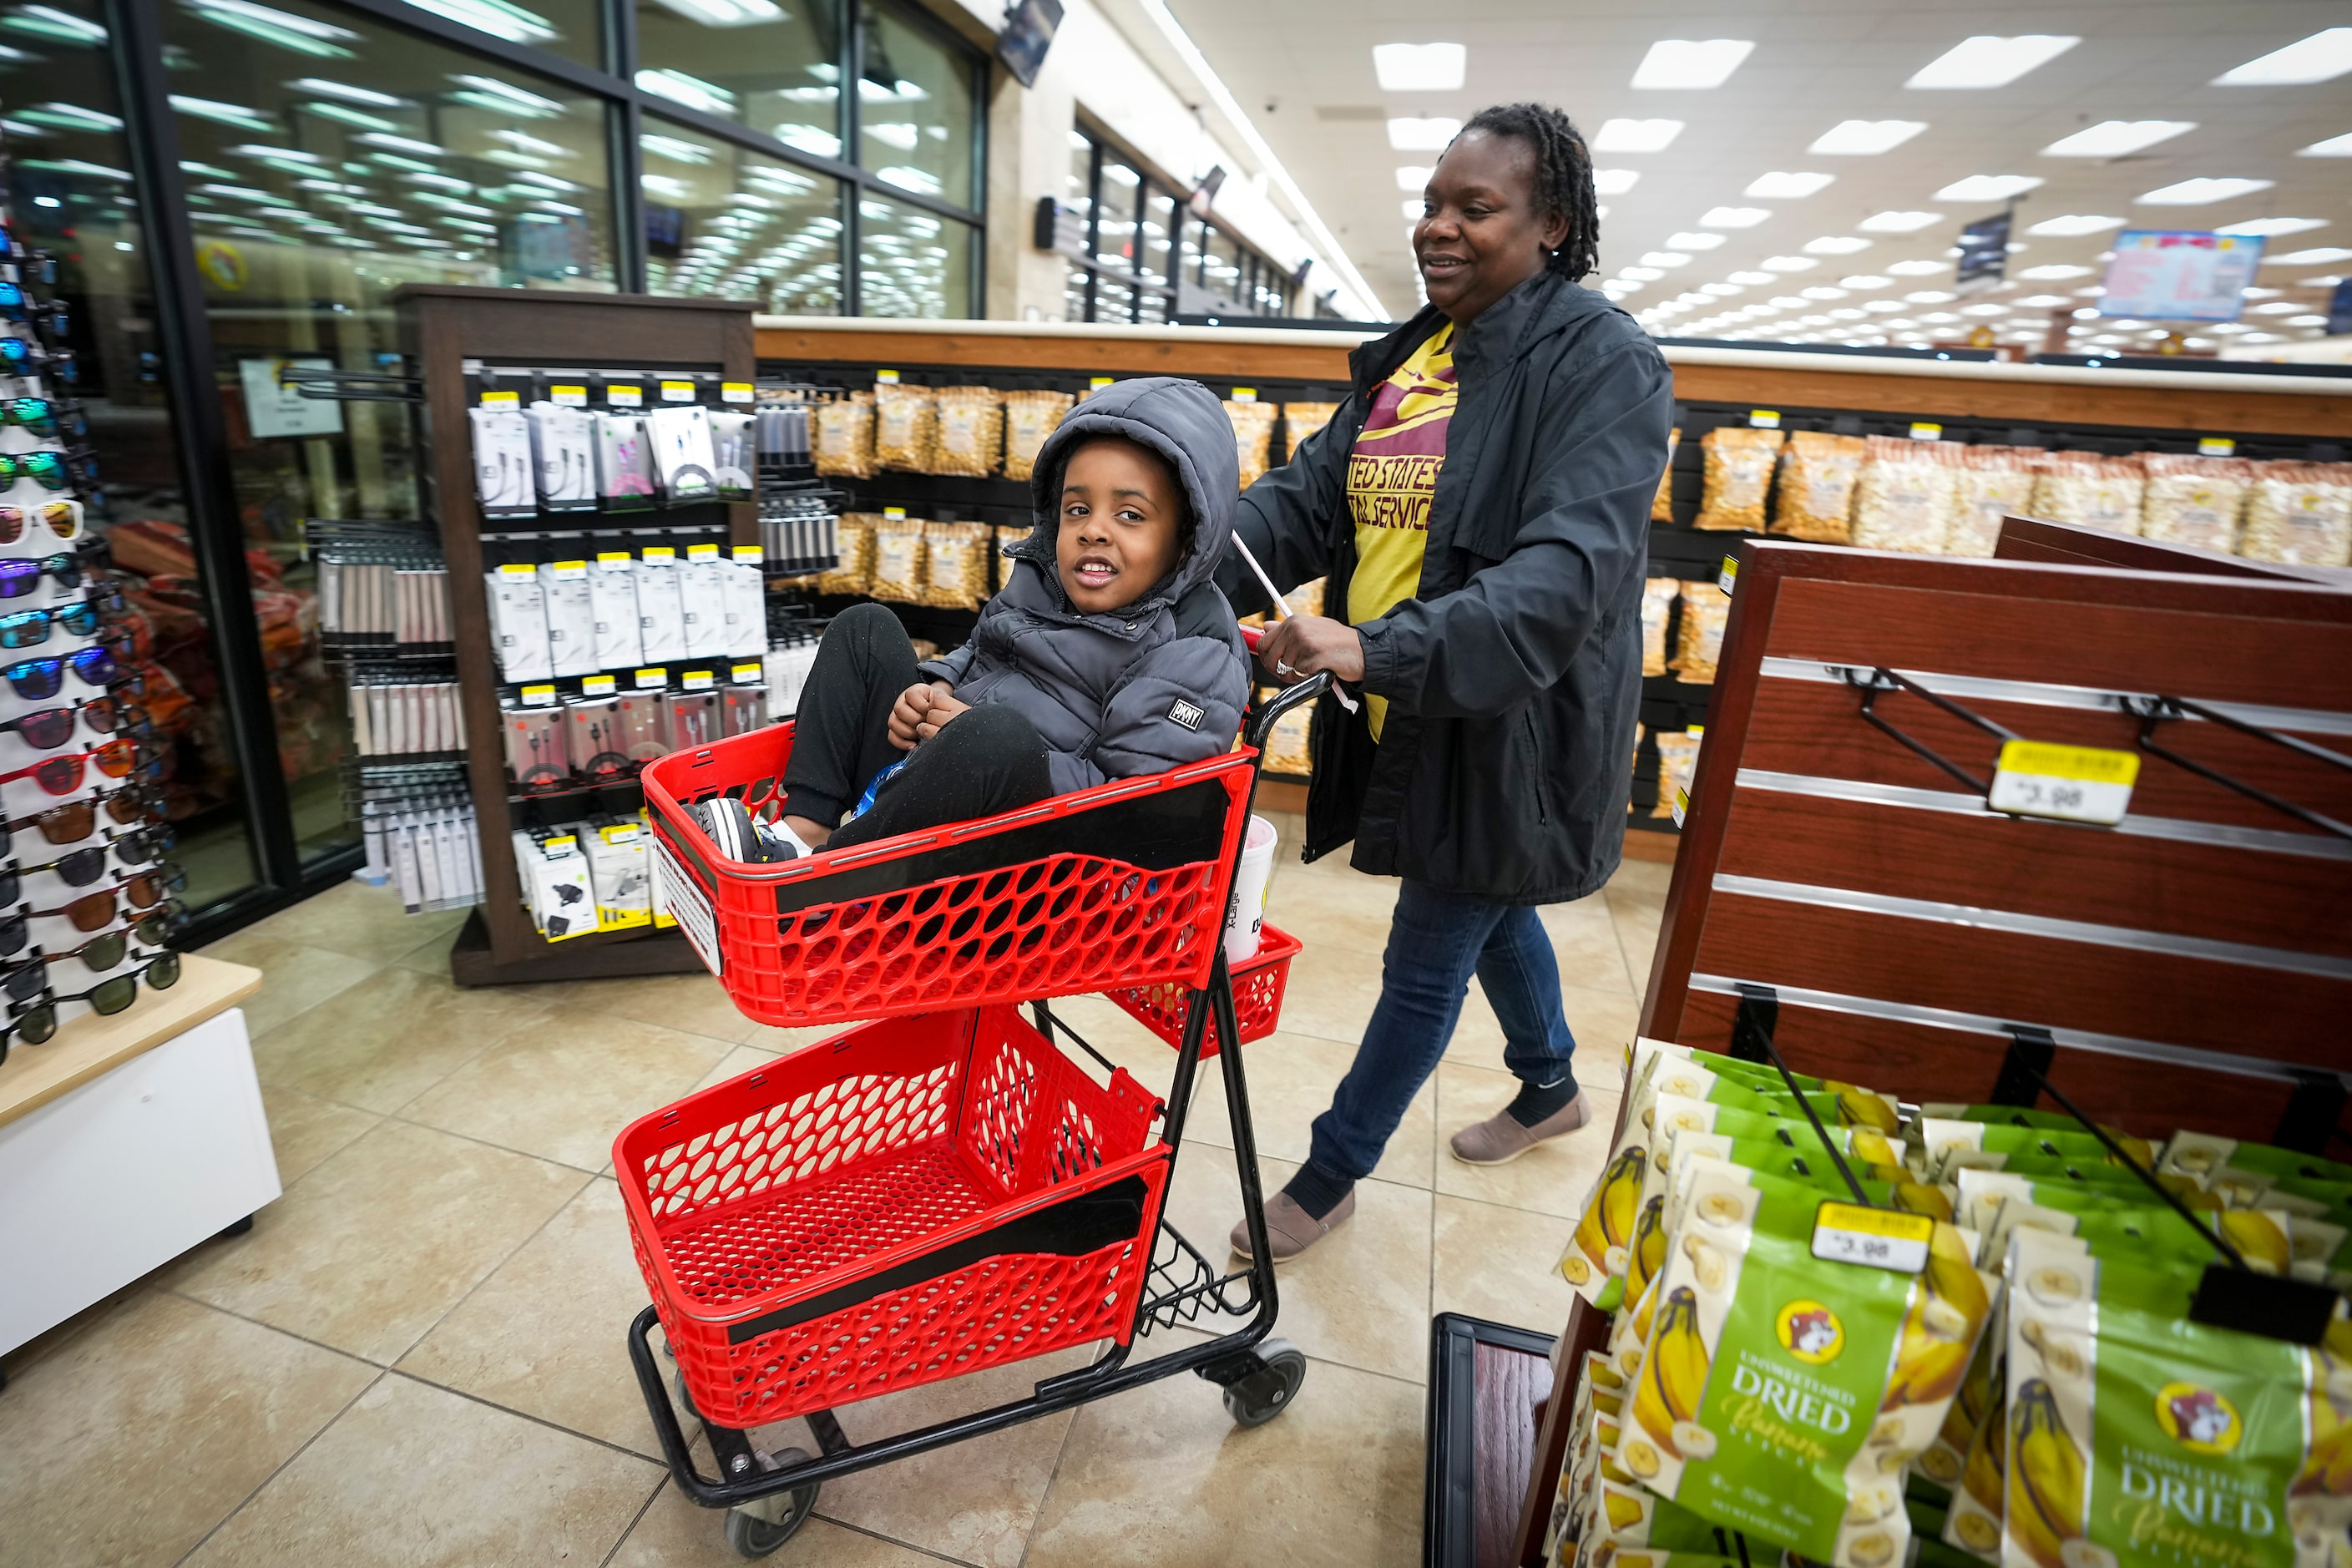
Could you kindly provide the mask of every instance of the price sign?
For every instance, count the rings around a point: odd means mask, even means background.
[[[752,384],[723,382],[720,390],[721,401],[728,403],[749,403],[754,400],[754,388]]]
[[[609,697],[615,694],[616,683],[614,678],[609,675],[597,675],[583,678],[581,685],[582,696],[587,698]]]
[[[1689,805],[1687,787],[1678,784],[1675,788],[1670,808],[1674,824],[1678,830],[1684,826]]]
[[[673,564],[676,560],[676,550],[671,546],[648,546],[643,550],[643,561],[647,563],[659,564]]]
[[[1781,418],[1780,411],[1759,408],[1751,410],[1748,417],[1749,426],[1759,428],[1780,428]]]
[[[1258,395],[1255,388],[1236,386],[1232,389],[1232,400],[1237,403],[1255,403]]]
[[[882,384],[898,384],[901,378],[898,370],[889,368],[877,368],[876,374],[877,383]]]
[[[1909,428],[1909,436],[1911,439],[1924,441],[1939,441],[1944,428],[1939,424],[1929,422],[1914,422]]]
[[[1994,811],[2105,826],[2115,826],[2126,815],[2140,762],[2136,752],[2011,740],[2003,744],[1987,803]]]
[[[605,389],[605,399],[608,404],[616,407],[640,407],[644,401],[641,386],[630,384],[608,384]]]
[[[499,566],[499,573],[502,578],[512,580],[535,578],[537,571],[536,566],[527,563],[509,563]]]
[[[1820,1259],[1874,1267],[1898,1273],[1916,1274],[1926,1267],[1935,1223],[1929,1215],[1874,1208],[1852,1204],[1824,1202],[1819,1206],[1811,1246],[1812,1256]]]
[[[552,706],[556,700],[556,688],[551,684],[535,684],[521,687],[520,690],[520,702],[527,707]]]
[[[606,826],[599,829],[601,837],[608,844],[621,844],[634,841],[641,836],[641,827],[635,823],[622,823]]]
[[[2234,441],[2231,437],[2204,437],[2200,438],[2198,449],[2200,455],[2219,458],[2229,457],[2234,454]]]
[[[584,561],[555,562],[549,570],[554,578],[568,580],[585,578],[587,572],[587,566]]]
[[[549,389],[550,401],[558,406],[584,407],[588,402],[587,388],[583,385],[551,385]]]
[[[480,406],[492,409],[514,409],[520,407],[520,395],[511,391],[487,391],[481,395]]]
[[[668,402],[691,402],[695,398],[695,384],[689,381],[664,380],[659,383],[659,394],[661,400]]]
[[[904,521],[907,516],[906,509],[898,506],[886,506],[882,512],[886,520],[896,521]]]
[[[635,688],[640,690],[664,689],[667,685],[667,671],[665,668],[646,668],[635,670]]]
[[[1738,564],[1735,556],[1727,554],[1723,559],[1717,580],[1717,586],[1725,595],[1729,595],[1734,592]]]
[[[731,547],[731,558],[735,563],[757,565],[763,562],[763,548],[759,545],[738,544]]]
[[[714,561],[718,559],[719,546],[714,543],[691,544],[688,548],[688,560],[692,561]]]
[[[761,683],[764,673],[763,666],[759,663],[740,663],[731,666],[730,672],[731,682],[740,685],[752,685]]]
[[[682,672],[681,680],[684,690],[692,691],[709,689],[715,684],[715,676],[711,670],[688,670]]]

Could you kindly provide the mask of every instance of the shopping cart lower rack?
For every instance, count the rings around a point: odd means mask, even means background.
[[[1278,1310],[1240,1049],[1218,1051],[1252,1261],[1228,1273],[1165,1222],[1162,1206],[1206,1040],[1248,1041],[1273,1029],[1296,942],[1269,928],[1260,954],[1242,966],[1244,1012],[1219,941],[1266,731],[1282,712],[1320,694],[1319,676],[1252,714],[1246,751],[992,819],[824,857],[786,882],[711,857],[679,805],[725,787],[753,795],[782,769],[774,736],[756,756],[734,741],[656,763],[646,773],[672,879],[728,912],[698,935],[706,958],[752,1016],[867,1014],[870,1021],[639,1120],[622,1132],[613,1151],[637,1258],[655,1302],[631,1326],[628,1351],[666,1458],[684,1495],[727,1512],[726,1540],[746,1558],[773,1552],[807,1518],[822,1481],[1039,1417],[1188,1370],[1219,1384],[1235,1422],[1256,1426],[1286,1409],[1303,1383],[1305,1356],[1270,1333]],[[1030,1396],[917,1430],[852,1442],[835,1410],[852,1402],[1087,1343],[1103,1347],[1090,1365],[1038,1381]],[[1047,997],[1099,989],[1179,1048],[1164,1103],[1054,1016]],[[1134,1342],[1155,1328],[1229,1316],[1241,1328],[1130,1365]],[[753,1429],[803,1418],[819,1451],[756,1447]],[[699,1424],[718,1475],[697,1465],[679,1412]],[[674,1406],[652,1341],[657,1327],[676,1364]],[[1064,1040],[1095,1058],[1107,1083],[1063,1053]]]

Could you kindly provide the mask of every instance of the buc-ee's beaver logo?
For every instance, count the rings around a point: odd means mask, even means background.
[[[2184,1382],[2165,1384],[2157,1394],[2155,1402],[2157,1420],[2166,1434],[2193,1452],[2210,1455],[2226,1454],[2237,1446],[2242,1434],[2242,1422],[2233,1405],[2217,1391]]]
[[[1843,1327],[1832,1309],[1817,1301],[1800,1298],[1786,1304],[1776,1316],[1775,1326],[1778,1342],[1795,1358],[1812,1364],[1822,1364],[1834,1359],[1843,1348]]]

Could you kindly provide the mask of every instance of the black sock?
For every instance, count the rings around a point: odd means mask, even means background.
[[[1352,1190],[1352,1182],[1325,1174],[1309,1163],[1300,1167],[1282,1190],[1310,1217],[1318,1221],[1330,1213]]]
[[[1511,1117],[1524,1128],[1532,1128],[1560,1110],[1572,1101],[1579,1092],[1579,1086],[1571,1075],[1564,1075],[1558,1082],[1549,1085],[1538,1085],[1523,1081],[1516,1097],[1507,1109]]]

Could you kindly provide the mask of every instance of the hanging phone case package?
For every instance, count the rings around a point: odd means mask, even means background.
[[[2003,521],[2009,516],[2025,514],[2031,504],[2036,463],[2044,454],[2042,448],[1998,446],[1974,446],[1962,448],[1965,459],[1958,470],[1953,509],[1942,553],[1960,557],[1990,558],[1995,554]]]
[[[712,476],[717,496],[723,500],[738,501],[753,500],[756,493],[752,425],[755,416],[749,413],[713,409],[707,411],[714,458]]]
[[[1649,578],[1644,580],[1642,614],[1643,675],[1658,677],[1667,673],[1667,634],[1674,608],[1682,589],[1682,582],[1673,578]]]
[[[724,734],[729,737],[751,733],[768,724],[767,689],[764,685],[729,685],[722,693],[721,720]]]
[[[1708,430],[1702,438],[1704,485],[1702,503],[1694,526],[1707,530],[1764,530],[1767,500],[1784,436],[1779,429],[1726,426]]]
[[[992,476],[1001,462],[1004,426],[1001,395],[986,386],[959,386],[941,389],[937,395],[937,438],[931,467],[926,471],[942,475],[981,478]]]
[[[1958,477],[1966,448],[1940,442],[1874,436],[1865,438],[1867,450],[1853,508],[1852,543],[1861,549],[1939,554],[1947,543],[1958,491]]]
[[[2227,552],[2235,551],[2247,489],[2255,466],[2243,460],[2179,454],[2151,453],[2141,458],[2146,482],[2142,503],[2142,535],[2152,540]]]
[[[684,631],[682,658],[689,659],[721,658],[728,653],[726,578],[728,564],[718,558],[714,546],[692,546],[687,559],[675,568],[679,589]]]
[[[1863,437],[1802,430],[1790,435],[1780,460],[1771,530],[1775,533],[1812,542],[1852,543],[1852,511],[1854,493],[1868,445]]]
[[[874,390],[874,460],[879,468],[923,472],[933,458],[937,438],[937,400],[931,390],[898,384],[881,384]]]
[[[920,603],[928,562],[923,535],[926,525],[919,519],[885,516],[874,524],[875,549],[871,580],[866,591],[875,598],[903,603]]]
[[[2247,498],[2244,530],[2239,552],[2247,558],[2287,564],[2342,566],[2352,563],[2352,464],[2274,462],[2262,464]]]
[[[1276,405],[1269,403],[1227,400],[1223,403],[1234,431],[1240,472],[1240,488],[1245,489],[1266,471],[1269,465],[1271,441]]]
[[[1681,433],[1679,426],[1670,428],[1668,451],[1665,468],[1660,477],[1650,511],[1651,521],[1657,522],[1673,522],[1672,490],[1674,456],[1678,447]]]
[[[594,641],[594,668],[618,672],[635,668],[645,663],[637,603],[635,562],[625,552],[602,552],[587,573]]]
[[[572,772],[566,730],[562,710],[555,707],[527,707],[509,703],[501,708],[501,731],[508,771],[524,794],[568,787]]]
[[[659,689],[622,693],[617,703],[617,746],[634,771],[636,765],[660,758],[669,751],[666,705],[667,692]]]
[[[814,408],[815,431],[814,466],[818,476],[869,478],[875,474],[875,397],[873,393],[859,391],[834,402],[817,404]]]
[[[758,658],[767,647],[765,595],[763,573],[758,562],[741,558],[723,563],[722,592],[725,604],[725,654],[733,658]]]
[[[698,405],[657,407],[646,416],[657,484],[665,505],[676,506],[716,499],[715,456],[709,411]]]
[[[502,679],[512,682],[550,679],[553,673],[544,599],[535,569],[523,565],[505,567],[486,575],[495,649]]]
[[[1731,606],[1730,597],[1713,583],[1703,581],[1689,581],[1682,586],[1676,655],[1668,666],[1685,683],[1710,684],[1714,681]]]
[[[679,568],[671,551],[662,548],[648,548],[635,570],[642,656],[647,665],[663,666],[687,658],[685,613]]]
[[[879,513],[843,513],[836,521],[837,566],[818,574],[815,583],[816,592],[828,595],[863,595],[867,592],[873,577],[876,556],[876,526],[882,521]]]
[[[936,522],[926,525],[924,536],[926,564],[921,603],[945,608],[979,609],[991,593],[991,552],[994,531],[982,522]]]
[[[575,677],[595,673],[604,667],[598,660],[596,626],[588,565],[583,560],[541,565],[538,574],[547,617],[551,671],[557,677]]]
[[[474,407],[467,411],[471,426],[478,502],[485,519],[535,516],[538,504],[529,423],[518,407]]]
[[[668,748],[673,751],[709,744],[721,737],[719,689],[712,689],[694,691],[672,691],[665,694],[664,719]]]
[[[619,732],[621,700],[617,696],[576,699],[565,703],[562,709],[569,754],[580,777],[591,784],[611,784],[627,776],[633,767]]]
[[[1070,394],[1030,389],[1004,394],[1005,419],[1003,473],[1007,479],[1026,480],[1032,477],[1035,456],[1075,402]]]
[[[598,493],[603,511],[623,513],[652,510],[656,503],[654,473],[645,421],[640,414],[602,409],[593,415]]]
[[[593,510],[597,501],[593,417],[585,409],[539,402],[526,410],[534,462],[534,475],[541,507],[551,511]]]

